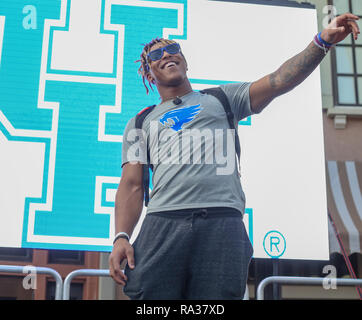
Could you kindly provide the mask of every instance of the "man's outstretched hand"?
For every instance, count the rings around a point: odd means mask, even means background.
[[[359,20],[359,17],[353,14],[349,13],[345,13],[333,19],[329,25],[323,30],[321,34],[321,38],[325,41],[331,44],[335,44],[339,42],[344,40],[350,33],[353,33],[354,39],[357,40],[360,32],[358,24],[357,25],[356,20]]]

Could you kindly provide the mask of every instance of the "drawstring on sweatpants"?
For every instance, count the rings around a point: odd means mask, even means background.
[[[207,209],[199,209],[201,210],[194,211],[192,212],[190,217],[191,219],[191,229],[193,226],[193,224],[196,217],[201,217],[205,219],[207,218],[208,214]]]

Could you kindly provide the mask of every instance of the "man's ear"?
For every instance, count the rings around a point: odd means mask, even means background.
[[[184,60],[186,67],[187,72],[188,70],[188,66],[187,61],[184,55],[183,54],[182,52],[181,54]]]
[[[155,83],[155,80],[152,76],[150,72],[148,72],[146,76],[148,81],[153,84]]]

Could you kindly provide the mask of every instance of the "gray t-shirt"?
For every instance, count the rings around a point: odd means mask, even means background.
[[[193,91],[181,97],[182,103],[175,106],[172,100],[166,101],[156,106],[153,111],[146,116],[143,123],[142,131],[135,129],[135,116],[128,122],[123,136],[122,157],[122,167],[125,163],[136,161],[146,164],[146,145],[149,145],[151,163],[153,164],[152,183],[153,187],[148,206],[147,213],[191,208],[210,207],[228,207],[235,208],[244,214],[245,204],[245,197],[240,180],[237,157],[235,153],[234,132],[230,129],[224,109],[221,103],[213,96]],[[240,120],[252,114],[250,106],[249,88],[251,83],[244,82],[221,85],[228,98],[235,117],[235,128]]]

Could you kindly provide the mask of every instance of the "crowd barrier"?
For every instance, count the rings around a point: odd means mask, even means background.
[[[47,274],[52,276],[55,280],[56,285],[55,290],[55,300],[61,300],[62,296],[63,281],[59,273],[53,269],[45,267],[25,266],[2,265],[1,265],[0,266],[0,272],[13,273],[28,274],[29,270],[33,271],[37,274]]]
[[[290,285],[294,284],[307,285],[322,285],[333,280],[336,286],[362,286],[362,279],[325,278],[313,277],[298,277],[276,276],[272,276],[266,278],[261,281],[257,288],[257,300],[264,300],[264,291],[266,286],[272,283],[276,283]],[[81,269],[75,270],[68,274],[63,282],[59,273],[53,269],[44,267],[35,267],[31,266],[33,271],[39,274],[47,274],[53,277],[56,283],[55,294],[55,300],[69,300],[70,296],[70,286],[73,279],[80,276],[89,276],[108,277],[110,274],[108,269]],[[0,265],[0,272],[13,273],[28,274],[29,269],[24,266]],[[245,300],[249,300],[249,295],[247,290],[244,299]]]
[[[311,277],[298,277],[276,276],[272,276],[266,278],[261,281],[257,289],[257,300],[264,300],[264,290],[267,285],[271,283],[288,284],[318,285],[322,285],[328,282],[335,281],[336,286],[362,286],[362,279],[349,279],[333,278]]]
[[[71,282],[75,277],[80,276],[110,276],[109,270],[107,269],[102,270],[94,269],[80,269],[72,272],[66,277],[64,282],[63,289],[63,300],[69,300],[70,296],[70,286]],[[246,287],[245,295],[243,300],[249,300],[249,294],[248,287]]]
[[[63,300],[69,300],[70,296],[70,288],[71,282],[75,277],[82,276],[99,276],[103,277],[106,276],[110,276],[109,270],[107,269],[78,269],[68,274],[64,281],[63,290]]]

